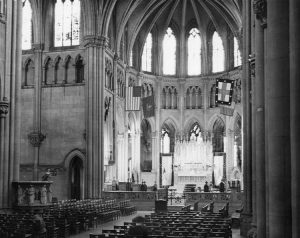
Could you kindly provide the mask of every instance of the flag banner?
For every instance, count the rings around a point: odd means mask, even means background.
[[[154,101],[154,95],[150,95],[152,96],[149,96],[145,98],[143,98],[142,102],[143,106],[143,110],[144,118],[148,118],[154,116],[155,112],[154,113],[155,108]]]
[[[139,111],[140,109],[141,90],[142,89],[141,86],[131,86],[126,88],[126,111]]]
[[[226,105],[231,105],[232,100],[233,88],[234,84],[234,80],[226,79],[218,79],[220,78],[216,79],[216,91],[215,100],[217,104]]]

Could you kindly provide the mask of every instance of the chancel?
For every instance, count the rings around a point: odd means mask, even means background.
[[[133,237],[128,232],[132,226],[136,226],[134,217],[141,216],[149,237],[219,237],[300,238],[300,106],[300,58],[300,0],[33,0],[0,0],[0,237]]]

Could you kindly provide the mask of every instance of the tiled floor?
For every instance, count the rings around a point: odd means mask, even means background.
[[[130,221],[135,217],[139,215],[143,216],[152,212],[148,211],[138,211],[137,213],[129,216],[123,217],[121,217],[121,219],[103,224],[99,226],[95,229],[91,229],[88,231],[81,233],[77,235],[69,236],[72,238],[89,238],[89,234],[91,233],[96,234],[100,234],[103,228],[104,229],[113,229],[113,226],[116,225],[123,225],[124,222],[129,221]],[[238,229],[232,229],[232,238],[242,238],[242,236],[240,236],[240,230]]]

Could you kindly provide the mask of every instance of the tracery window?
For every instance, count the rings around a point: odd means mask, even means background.
[[[170,136],[168,131],[164,128],[163,127],[161,134],[161,153],[166,153],[164,154],[170,153]]]
[[[152,43],[153,45],[152,35],[153,34],[149,33],[146,39],[145,45],[144,45],[142,57],[142,70],[144,71],[151,72],[152,70]]]
[[[201,39],[199,30],[196,28],[192,28],[189,33],[188,42],[188,75],[197,75],[201,74]]]
[[[225,59],[223,43],[221,38],[217,32],[214,32],[212,40],[212,50],[213,48],[212,57],[212,71],[213,73],[217,72],[224,71],[224,69],[225,63],[224,65]]]
[[[234,67],[240,66],[241,64],[241,51],[240,53],[238,42],[236,37],[234,37]]]
[[[173,31],[169,26],[164,37],[163,44],[163,73],[167,75],[175,75],[176,69],[176,38]]]
[[[26,1],[23,1],[22,23],[22,50],[27,50],[32,48],[32,9],[29,0],[24,0]]]
[[[193,140],[197,140],[198,138],[201,134],[201,129],[198,123],[195,123],[192,127],[190,131],[190,138],[188,139]]]
[[[55,6],[55,38],[54,43],[55,47],[79,45],[80,25],[80,0],[57,0]]]

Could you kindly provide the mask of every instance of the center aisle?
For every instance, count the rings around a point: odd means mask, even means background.
[[[148,215],[152,213],[151,211],[137,211],[137,213],[128,216],[124,216],[117,220],[111,221],[100,225],[95,229],[90,228],[88,231],[80,233],[80,234],[68,236],[71,238],[89,238],[89,234],[91,233],[96,234],[101,234],[103,228],[104,230],[113,229],[114,229],[114,225],[123,225],[125,221],[126,222],[131,222],[134,217],[139,216],[143,216]],[[238,229],[232,229],[232,238],[242,238],[242,236],[240,234],[240,230]]]

